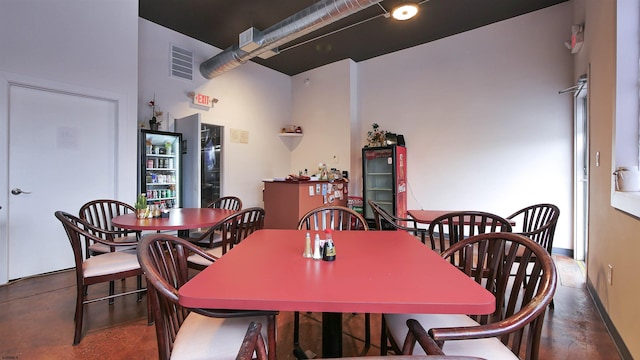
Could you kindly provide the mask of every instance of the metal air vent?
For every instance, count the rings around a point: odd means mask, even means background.
[[[171,45],[170,64],[170,75],[173,77],[188,80],[193,80],[193,71],[194,65],[193,56],[193,52],[188,50],[183,49],[174,45]]]

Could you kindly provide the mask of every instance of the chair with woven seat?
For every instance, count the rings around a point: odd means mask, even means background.
[[[383,230],[389,226],[390,226],[394,229],[407,231],[417,237],[419,237],[422,243],[426,244],[427,230],[426,228],[419,228],[415,219],[411,218],[401,218],[391,214],[380,205],[372,200],[368,200],[368,205],[373,209],[375,225],[378,230]],[[389,224],[386,227],[385,224]]]
[[[81,341],[84,312],[84,305],[93,302],[103,300],[111,300],[116,297],[137,293],[139,295],[147,289],[139,289],[117,294],[111,293],[107,296],[91,299],[87,299],[87,289],[89,285],[108,282],[142,275],[142,271],[136,257],[135,250],[114,251],[91,257],[85,259],[83,255],[82,243],[99,243],[107,248],[124,246],[123,244],[105,240],[116,236],[115,232],[111,232],[98,228],[75,216],[62,211],[56,211],[55,216],[62,224],[70,242],[75,263],[76,285],[75,331],[73,344],[77,345]]]
[[[215,259],[207,254],[201,248],[187,240],[164,234],[153,234],[144,237],[138,247],[137,257],[147,280],[155,324],[159,358],[163,360],[170,359],[229,359],[235,357],[241,345],[248,326],[252,321],[267,323],[267,332],[262,335],[268,339],[267,343],[270,354],[268,358],[274,360],[276,353],[276,311],[233,310],[229,309],[207,309],[185,308],[179,304],[178,290],[189,280],[189,269],[187,263],[188,255],[194,253],[213,262]]]
[[[510,221],[500,216],[491,213],[478,211],[454,211],[442,215],[434,219],[430,224],[428,230],[431,248],[436,251],[441,251],[452,245],[456,242],[462,239],[479,234],[493,232],[512,232],[512,227]]]
[[[308,230],[321,231],[328,229],[341,231],[344,230],[360,230],[369,231],[368,224],[361,214],[350,208],[341,206],[331,205],[319,207],[311,210],[301,217],[298,223],[298,230],[304,229]],[[298,348],[299,342],[300,313],[296,311],[294,314],[294,346]],[[365,347],[370,347],[370,314],[365,312]]]
[[[210,228],[208,232],[203,234],[202,238],[209,236],[209,232],[218,231],[220,231],[222,242],[220,247],[203,249],[208,254],[218,259],[252,233],[264,227],[265,210],[260,207],[253,207],[247,208],[229,216],[222,221],[219,226]],[[197,254],[193,254],[188,257],[189,267],[200,270],[204,269],[212,263],[211,261],[202,257]]]
[[[517,211],[506,218],[507,219],[515,221],[516,225],[514,232],[521,234],[528,237],[546,249],[549,254],[552,254],[554,235],[560,212],[559,208],[555,205],[551,204],[542,203],[528,206]],[[550,309],[554,308],[553,299],[550,304]]]
[[[412,339],[407,339],[408,325],[413,333],[427,332],[438,346],[434,348],[425,346],[416,347],[414,353],[431,353],[435,351],[442,351],[448,355],[468,355],[484,357],[492,359],[518,359],[522,353],[526,359],[538,359],[541,331],[547,306],[553,297],[557,284],[556,268],[551,257],[545,249],[527,237],[519,234],[502,232],[482,234],[463,239],[452,245],[442,253],[442,257],[449,260],[462,271],[484,287],[495,296],[496,309],[494,313],[486,315],[424,314],[383,314],[383,336],[382,351],[387,351],[387,336],[393,348],[407,340],[416,342]],[[527,271],[530,261],[533,262],[532,271]],[[516,273],[512,277],[510,270]],[[522,256],[517,256],[519,250]]]
[[[213,229],[209,228],[189,232],[189,240],[193,242],[213,248],[215,244],[220,244],[222,241],[222,236],[218,227],[214,227]],[[209,208],[225,209],[239,211],[242,209],[242,202],[240,198],[235,196],[225,196],[217,199],[208,204],[206,207]]]

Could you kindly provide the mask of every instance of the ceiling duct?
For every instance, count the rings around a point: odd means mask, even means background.
[[[276,50],[280,46],[309,33],[378,3],[383,0],[322,0],[259,33],[261,38],[252,40],[258,43],[258,47],[250,51],[241,50],[237,43],[211,58],[201,63],[200,72],[206,79],[211,79],[242,64],[251,59],[264,53]]]

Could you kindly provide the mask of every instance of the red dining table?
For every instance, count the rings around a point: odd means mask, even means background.
[[[429,224],[438,217],[443,215],[449,213],[457,211],[458,210],[408,210],[407,213],[414,219],[418,222],[425,224]],[[515,221],[507,219],[513,227],[515,225]],[[470,225],[468,222],[463,225]]]
[[[337,260],[330,262],[302,257],[307,230],[262,229],[252,234],[210,266],[195,276],[179,289],[179,303],[185,307],[198,308],[209,308],[323,312],[323,334],[322,357],[340,357],[342,352],[342,313],[412,313],[489,314],[495,310],[495,299],[493,295],[408,233],[401,231],[335,231],[333,235]],[[311,239],[317,233],[310,230]]]
[[[118,227],[126,229],[142,231],[147,230],[177,230],[179,237],[187,238],[190,229],[204,228],[217,225],[228,216],[236,212],[236,210],[207,208],[179,208],[177,209],[170,209],[168,217],[163,217],[138,219],[134,213],[117,216],[112,219],[112,224]]]

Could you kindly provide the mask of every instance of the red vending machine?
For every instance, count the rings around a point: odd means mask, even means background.
[[[374,225],[374,215],[372,210],[368,203],[369,200],[373,200],[390,213],[398,217],[407,218],[407,187],[406,183],[407,175],[407,170],[406,165],[407,157],[406,147],[398,145],[392,145],[380,147],[367,147],[362,149],[363,169],[363,198],[364,216],[370,226]]]

